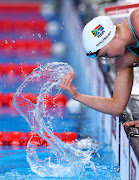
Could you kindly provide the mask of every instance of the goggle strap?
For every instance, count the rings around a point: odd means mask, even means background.
[[[96,57],[100,49],[97,50],[97,51],[93,53],[91,51],[85,55],[89,56],[96,55]]]

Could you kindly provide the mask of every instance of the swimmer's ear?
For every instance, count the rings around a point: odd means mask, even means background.
[[[119,27],[116,23],[116,33],[120,32],[119,31]]]

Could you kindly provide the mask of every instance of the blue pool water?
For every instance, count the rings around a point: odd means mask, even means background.
[[[80,174],[80,177],[74,177],[70,178],[66,177],[62,178],[63,177],[55,178],[41,177],[32,172],[26,158],[26,147],[22,146],[6,146],[0,147],[0,179],[3,180],[8,178],[9,180],[20,179],[30,180],[37,179],[56,179],[54,180],[61,179],[79,179],[83,180],[94,179],[99,180],[104,179],[108,180],[111,179],[120,180],[119,167],[118,167],[115,159],[114,154],[110,146],[104,143],[104,136],[105,134],[102,129],[98,129],[97,124],[96,126],[90,118],[93,113],[89,108],[84,111],[87,113],[80,113],[73,115],[67,111],[64,116],[64,119],[56,118],[53,125],[55,131],[62,132],[66,131],[70,131],[77,132],[79,136],[79,141],[83,137],[88,136],[97,141],[99,145],[96,150],[97,153],[92,155],[91,161],[94,163],[94,167],[90,167],[89,163],[85,168],[85,171]],[[9,131],[17,130],[21,131],[21,130],[25,132],[30,131],[29,127],[25,120],[21,116],[17,116],[3,115],[1,120],[3,119],[2,123],[0,127],[0,131],[4,130]],[[46,148],[38,147],[37,152],[38,157],[43,159],[47,157],[51,154],[51,148],[49,147]],[[86,128],[90,125],[92,130]],[[57,124],[61,124],[60,126]]]
[[[2,157],[1,156],[0,166],[1,164],[0,179],[3,180],[7,179],[11,180],[18,179],[16,180],[21,180],[26,179],[24,180],[43,179],[55,179],[53,180],[62,179],[79,179],[83,180],[86,179],[86,180],[90,179],[99,180],[104,179],[108,180],[111,179],[120,180],[118,169],[114,160],[112,150],[108,147],[104,149],[100,149],[98,153],[100,154],[92,157],[92,159],[94,162],[95,166],[95,170],[92,170],[92,167],[86,167],[85,172],[82,172],[79,178],[73,178],[75,177],[69,178],[68,177],[62,178],[63,177],[57,178],[56,177],[52,178],[46,177],[44,178],[37,175],[32,172],[28,163],[26,160],[26,154],[24,149],[12,150],[10,149],[2,150],[0,154]],[[45,150],[40,149],[39,151],[38,149],[38,154],[45,157],[49,156],[50,151],[49,149],[45,149]],[[109,161],[107,160],[110,159]]]
[[[0,179],[6,180],[7,178],[11,180],[18,179],[28,179],[26,180],[35,179],[81,179],[86,179],[86,180],[90,179],[99,180],[104,179],[108,180],[109,179],[113,179],[117,180],[120,179],[118,171],[118,168],[114,162],[113,155],[110,148],[108,147],[106,148],[105,146],[105,151],[103,150],[99,150],[99,157],[97,156],[93,157],[93,159],[95,166],[95,171],[90,168],[92,167],[86,167],[85,172],[81,173],[80,177],[78,178],[73,178],[75,177],[69,178],[55,178],[57,177],[51,178],[43,178],[33,173],[30,168],[26,160],[26,155],[25,150],[5,150],[1,151],[1,155],[4,157],[1,157],[4,162],[2,163],[3,162],[0,163],[1,167],[1,170]],[[43,150],[38,150],[38,154],[39,153],[44,156],[44,151],[45,153],[45,157],[49,156],[49,149],[45,149],[45,151]],[[111,161],[107,162],[108,161],[108,157]]]

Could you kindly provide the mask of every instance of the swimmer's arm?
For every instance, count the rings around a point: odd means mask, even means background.
[[[118,116],[122,114],[128,102],[131,92],[133,81],[133,72],[132,68],[127,68],[123,70],[119,70],[117,73],[114,86],[113,94],[112,98],[108,98],[95,96],[91,96],[82,94],[79,93],[77,97],[76,96],[76,100],[96,110],[104,113],[111,114]]]
[[[127,104],[131,93],[133,82],[133,69],[132,67],[133,63],[138,61],[138,57],[136,57],[130,52],[126,52],[126,54],[121,58],[115,58],[116,80],[115,78],[115,80],[113,94],[112,98],[107,98],[103,97],[93,96],[82,94],[76,91],[76,89],[72,83],[73,77],[74,79],[74,74],[70,73],[65,76],[62,81],[60,87],[66,90],[72,97],[73,98],[78,101],[96,110],[104,113],[116,115],[118,116],[122,114]]]
[[[132,68],[119,69],[118,67],[117,68],[117,73],[115,81],[114,89],[112,98],[107,98],[103,97],[93,96],[82,94],[76,91],[76,89],[72,83],[73,77],[74,79],[74,75],[73,73],[69,73],[64,77],[63,78],[60,85],[61,88],[66,90],[71,96],[74,99],[96,110],[104,113],[111,114],[119,116],[121,114],[122,114],[129,99],[133,81],[133,72]],[[120,66],[120,60],[118,61],[116,61],[116,66]]]
[[[133,63],[137,62],[139,59],[139,58],[127,50],[124,56],[120,58],[115,58],[114,67],[115,65],[116,76],[114,85],[113,94],[112,98],[108,98],[100,97],[90,96],[79,94],[76,99],[77,100],[98,111],[114,115],[118,116],[122,114],[127,104],[130,97],[133,84]]]

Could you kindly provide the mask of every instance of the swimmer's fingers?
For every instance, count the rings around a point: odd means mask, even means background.
[[[74,99],[76,99],[78,92],[77,92],[75,87],[72,83],[72,82],[74,78],[74,72],[69,72],[71,73],[66,74],[61,81],[60,88],[61,88],[67,91],[68,94]]]
[[[139,127],[139,120],[135,121],[129,121],[122,124],[122,126],[132,126]]]
[[[62,89],[67,89],[67,87],[71,79],[72,78],[74,73],[73,72],[69,72],[71,73],[68,73],[62,78],[60,86]]]
[[[139,122],[136,126],[135,124],[135,127],[139,127]]]
[[[74,73],[72,73],[67,82],[67,88],[70,88],[73,80],[74,78]]]
[[[67,74],[63,77],[61,82],[62,82],[64,89],[68,86],[69,80],[71,79],[72,75],[71,71],[70,73]]]
[[[139,120],[137,120],[136,123],[135,127],[139,127]]]

